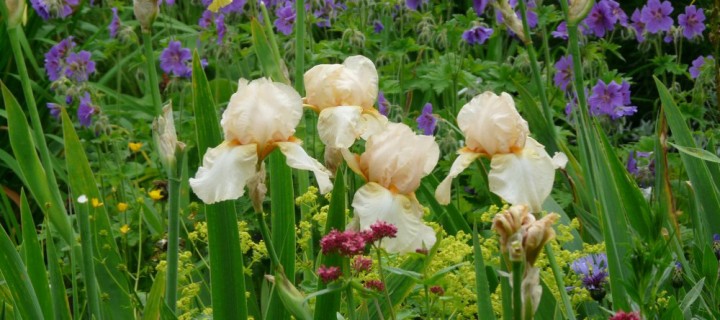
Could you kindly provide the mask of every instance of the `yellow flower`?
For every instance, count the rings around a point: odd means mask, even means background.
[[[130,227],[126,224],[122,226],[121,225],[120,231],[123,235],[127,234],[130,230]]]
[[[121,202],[119,203],[117,203],[117,210],[120,212],[125,212],[128,208],[129,207],[127,203]]]
[[[162,193],[162,190],[158,189],[151,190],[148,194],[152,200],[157,201],[164,199],[164,197]]]
[[[144,143],[140,142],[129,142],[128,145],[129,149],[134,153],[135,153],[139,152]]]
[[[93,208],[97,208],[102,206],[105,205],[96,198],[92,198],[91,201]]]

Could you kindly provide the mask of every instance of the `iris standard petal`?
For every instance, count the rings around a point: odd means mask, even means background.
[[[317,127],[319,136],[321,140],[326,146],[334,148],[350,148],[364,130],[364,123],[362,120],[362,108],[358,106],[339,106],[324,109],[320,112]]]
[[[205,203],[210,204],[221,201],[236,199],[244,195],[244,188],[248,180],[255,175],[256,168],[258,160],[257,153],[257,145],[253,144],[247,145],[233,145],[225,142],[214,148],[208,149],[203,159],[203,164],[198,170],[194,178],[189,179],[190,186],[195,194]]]
[[[445,205],[450,202],[451,194],[451,186],[452,180],[458,176],[462,172],[476,160],[480,157],[480,154],[466,151],[460,151],[459,155],[453,163],[447,176],[438,186],[435,192],[435,197],[439,203]]]
[[[423,223],[422,217],[424,212],[423,208],[414,196],[396,194],[376,183],[370,182],[359,189],[355,194],[352,205],[359,222],[361,230],[369,229],[372,224],[379,220],[395,225],[398,230],[395,238],[387,238],[382,240],[381,244],[388,252],[395,253],[415,252],[417,249],[430,248],[436,243],[436,236],[433,229]]]
[[[286,157],[286,161],[287,165],[293,168],[312,171],[316,178],[321,193],[324,194],[332,190],[332,184],[329,178],[331,174],[326,168],[315,159],[309,156],[303,148],[298,143],[292,142],[277,142],[276,144],[280,150]]]
[[[519,154],[504,154],[492,156],[491,167],[488,177],[490,190],[508,202],[514,205],[523,204],[529,206],[532,212],[538,212],[542,210],[542,204],[552,189],[555,173],[554,163],[541,144],[528,136],[524,149]]]

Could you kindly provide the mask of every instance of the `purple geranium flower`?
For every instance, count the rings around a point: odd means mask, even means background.
[[[95,112],[95,108],[93,107],[91,98],[89,93],[85,92],[84,96],[81,98],[79,106],[77,112],[80,124],[85,127],[89,127],[92,123],[92,116]]]
[[[476,13],[476,14],[479,18],[484,12],[488,4],[488,0],[473,0],[473,8]]]
[[[600,254],[593,254],[577,259],[571,264],[571,268],[574,272],[582,277],[582,286],[590,291],[591,297],[597,301],[603,300],[606,292],[604,287],[607,281],[608,271],[607,255],[603,253]]]
[[[551,32],[551,35],[555,38],[559,38],[564,40],[568,40],[568,36],[567,23],[564,21],[559,24],[558,25],[555,31]]]
[[[91,53],[84,50],[77,53],[70,53],[66,59],[67,67],[65,70],[65,75],[69,78],[75,81],[80,82],[84,82],[88,80],[90,75],[96,71],[95,62],[91,58]]]
[[[563,91],[567,91],[567,87],[573,79],[572,64],[572,55],[567,55],[562,57],[556,62],[554,66],[556,70],[555,75],[553,79],[555,85]]]
[[[384,93],[380,90],[378,97],[378,110],[382,115],[387,116],[389,112],[389,108],[390,104],[388,100],[385,98]]]
[[[432,113],[432,103],[426,103],[424,107],[420,116],[416,120],[418,124],[418,128],[423,131],[423,134],[428,135],[432,135],[436,128],[437,124],[437,120]]]
[[[416,11],[420,8],[420,6],[428,2],[428,0],[406,0],[406,4],[407,8],[411,10]]]
[[[65,18],[73,13],[73,8],[79,4],[79,0],[55,0],[51,1],[47,0],[30,0],[31,4],[33,8],[36,12],[43,20],[47,20],[51,18]]]
[[[377,20],[374,20],[373,24],[374,32],[376,33],[380,33],[384,30],[384,26],[381,21]]]
[[[679,25],[683,28],[683,34],[687,39],[691,39],[697,36],[702,34],[705,29],[705,16],[702,8],[698,10],[694,5],[690,5],[685,8],[685,13],[678,15],[678,21]]]
[[[640,43],[644,42],[645,23],[643,22],[642,21],[641,16],[641,12],[639,9],[635,9],[631,17],[632,22],[631,25],[635,32],[636,38],[636,40]]]
[[[335,0],[323,0],[321,5],[319,9],[315,10],[313,14],[318,20],[316,23],[317,26],[326,28],[331,26],[331,22],[340,11],[346,9],[345,4],[340,3],[336,3]],[[309,9],[306,4],[306,9],[309,10]]]
[[[215,20],[215,22],[217,33],[217,44],[219,45],[223,43],[223,39],[227,30],[226,27],[224,19],[224,14],[220,13],[222,14],[218,14]]]
[[[58,104],[54,103],[47,103],[46,105],[49,111],[51,116],[52,116],[57,120],[59,120],[62,106]]]
[[[293,27],[295,21],[296,15],[293,4],[291,2],[287,2],[282,6],[278,6],[275,13],[276,13],[277,18],[274,22],[274,24],[278,31],[279,31],[285,35],[289,35],[292,33]]]
[[[173,74],[176,76],[185,77],[189,77],[191,73],[191,69],[188,67],[188,63],[191,59],[191,52],[188,48],[183,48],[179,41],[170,41],[167,48],[162,51],[160,58],[160,66],[163,71],[168,74]]]
[[[203,29],[207,29],[212,23],[213,19],[213,15],[212,11],[208,10],[205,10],[198,21],[198,25]]]
[[[689,69],[689,73],[690,73],[692,79],[695,79],[700,75],[701,69],[707,60],[712,60],[714,59],[712,55],[710,55],[706,57],[700,56],[692,61],[692,65]]]
[[[115,6],[112,9],[113,14],[112,15],[112,19],[109,25],[108,26],[109,33],[111,38],[115,38],[120,27],[121,26],[120,21],[118,14],[118,10]]]
[[[613,17],[616,21],[617,24],[618,22],[621,26],[626,27],[628,26],[628,18],[627,14],[623,11],[618,2],[611,0],[603,0],[603,2],[607,4],[610,9],[611,13]]]
[[[645,28],[649,33],[654,34],[658,33],[661,31],[670,31],[673,24],[673,19],[668,15],[673,11],[672,4],[668,1],[663,1],[661,4],[660,0],[649,0],[646,6],[642,7],[640,19],[645,24]]]
[[[594,5],[587,17],[585,18],[584,22],[595,36],[599,37],[603,37],[605,33],[614,30],[614,26],[617,21],[617,17],[613,14],[613,10],[607,1],[600,1]]]
[[[590,110],[593,115],[607,114],[611,113],[610,110],[613,110],[615,107],[623,104],[623,97],[620,91],[621,86],[612,80],[608,85],[603,80],[598,80],[597,84],[592,89],[592,95],[589,97],[588,102],[591,110]]]
[[[493,33],[493,29],[482,26],[477,26],[463,32],[462,37],[463,40],[470,45],[481,44],[485,43]]]
[[[57,80],[64,72],[66,64],[66,59],[70,52],[76,45],[72,36],[63,40],[51,48],[45,55],[45,68],[49,78],[52,81]]]

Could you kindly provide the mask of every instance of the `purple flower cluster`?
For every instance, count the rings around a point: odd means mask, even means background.
[[[95,62],[91,58],[91,53],[87,51],[83,50],[76,53],[73,52],[69,53],[65,62],[66,63],[65,74],[68,78],[75,81],[79,83],[87,81],[90,75],[96,71]]]
[[[673,20],[670,16],[673,10],[671,2],[667,1],[660,2],[660,0],[649,0],[647,4],[643,6],[640,12],[640,21],[645,24],[645,30],[651,34],[656,34],[660,32],[669,32],[673,24]]]
[[[603,80],[598,80],[597,84],[592,89],[592,93],[588,100],[591,114],[596,116],[605,114],[610,116],[613,120],[625,116],[634,114],[637,110],[637,106],[631,106],[630,93],[630,86],[628,82],[624,80],[621,85],[613,81],[607,84]]]
[[[321,249],[323,254],[328,255],[326,254],[336,253],[346,257],[349,257],[362,254],[365,250],[366,244],[366,238],[367,236],[360,232],[348,231],[341,232],[337,230],[333,230],[322,238],[320,242]]]
[[[296,17],[296,13],[292,2],[288,1],[283,5],[277,7],[275,13],[277,17],[274,24],[278,31],[279,31],[285,35],[290,35],[292,32],[294,24]]]
[[[313,12],[314,17],[317,19],[316,25],[319,27],[326,28],[331,26],[331,22],[337,15],[341,11],[346,9],[346,5],[342,3],[338,2],[334,0],[322,0],[320,7]],[[377,30],[376,33],[380,33]],[[377,28],[377,26],[374,27]]]
[[[217,44],[220,45],[223,43],[223,39],[227,31],[225,23],[225,18],[224,14],[221,13],[216,16],[215,21],[216,29],[218,34],[217,37]]]
[[[384,26],[381,21],[377,20],[374,20],[373,23],[373,27],[374,33],[380,33],[384,30]]]
[[[607,270],[608,266],[606,254],[602,253],[600,254],[593,254],[577,259],[571,264],[571,268],[574,272],[582,277],[582,286],[590,292],[593,299],[600,301],[604,297],[606,292],[604,287],[607,282],[608,271]]]
[[[58,80],[64,73],[66,66],[66,60],[71,51],[76,45],[72,37],[68,37],[51,48],[45,55],[45,68],[49,78],[52,82]]]
[[[416,120],[418,124],[418,128],[422,131],[424,135],[433,135],[437,125],[437,119],[432,113],[432,103],[426,103],[424,107],[420,116]]]
[[[72,37],[68,37],[51,48],[45,55],[45,67],[47,75],[51,81],[55,81],[59,79],[63,76],[78,83],[86,82],[90,75],[96,72],[95,63],[91,58],[91,53],[87,51],[83,50],[77,53],[72,51],[76,45]]]
[[[573,79],[572,64],[572,55],[567,55],[562,57],[556,62],[554,66],[556,70],[554,78],[553,78],[555,86],[566,92],[569,90],[567,88]]]
[[[585,18],[584,23],[587,27],[585,32],[593,34],[598,37],[603,37],[606,33],[614,30],[616,24],[619,24],[623,26],[627,26],[628,17],[617,2],[612,0],[601,0],[595,4],[586,18]]]
[[[493,29],[482,26],[477,26],[463,32],[462,37],[463,40],[470,45],[482,44],[486,42],[493,33]]]
[[[689,69],[689,73],[690,73],[692,79],[696,79],[699,76],[704,65],[708,60],[714,60],[713,55],[709,55],[705,57],[701,56],[692,61],[692,65]]]
[[[317,273],[319,278],[320,278],[323,283],[328,283],[332,281],[337,280],[342,274],[341,270],[338,267],[334,266],[327,267],[324,265],[322,265],[318,268]]]
[[[79,5],[79,0],[30,0],[31,4],[33,8],[36,12],[43,20],[47,20],[51,18],[59,18],[63,19],[67,17],[73,13],[73,8]]]
[[[183,48],[179,41],[170,41],[167,48],[162,51],[160,58],[160,68],[167,74],[172,74],[179,77],[190,77],[192,69],[189,67],[189,63],[192,57],[191,52],[188,48]]]

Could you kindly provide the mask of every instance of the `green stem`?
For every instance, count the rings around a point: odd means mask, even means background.
[[[274,246],[270,235],[270,231],[265,221],[264,214],[265,213],[256,211],[256,216],[260,229],[261,235],[263,239],[267,249],[270,256],[271,261],[276,268],[282,268],[280,261]]]
[[[495,320],[495,317],[490,298],[490,291],[485,268],[484,258],[480,246],[476,222],[473,225],[473,242],[475,274],[478,315],[483,315],[483,318]]]
[[[575,320],[575,317],[573,309],[565,288],[564,279],[564,275],[561,269],[560,269],[554,256],[554,252],[551,245],[548,242],[545,246],[546,253],[557,285],[566,314],[567,319],[571,320]]]
[[[150,32],[142,32],[143,41],[146,61],[146,68],[148,72],[149,76],[148,89],[152,97],[153,108],[155,112],[156,117],[162,115],[162,104],[157,72],[155,62],[154,53],[152,45],[152,38]]]
[[[377,254],[378,264],[378,272],[381,279],[381,282],[387,286],[387,283],[385,277],[382,267],[382,252],[379,245],[375,248]],[[388,304],[388,310],[390,311],[391,319],[396,319],[396,318],[393,305],[388,292],[388,288],[386,287],[383,291],[383,292]]]
[[[512,265],[513,297],[512,301],[513,303],[513,320],[522,320],[522,311],[523,307],[522,300],[522,291],[523,269],[523,261],[512,261]]]
[[[89,215],[89,204],[85,202],[77,204],[77,215],[80,232],[80,239],[82,251],[82,268],[86,290],[86,294],[90,309],[90,314],[89,318],[93,319],[103,319],[100,307],[100,301],[99,292],[93,259],[93,235],[91,231]]]
[[[528,54],[530,60],[530,64],[533,76],[533,79],[539,91],[538,94],[540,98],[547,125],[552,127],[553,123],[553,117],[547,97],[544,84],[543,85],[540,69],[537,60],[537,54],[533,45],[531,38],[530,30],[527,18],[527,10],[525,1],[518,1],[519,6],[522,18],[523,28],[526,40],[525,44]],[[553,134],[554,137],[554,130],[550,130]]]
[[[351,320],[357,319],[355,312],[356,307],[354,302],[353,287],[349,284],[346,289],[347,304],[348,312],[348,318]],[[347,275],[348,281],[352,281],[352,273],[350,265],[350,258],[342,258],[342,270],[344,275]]]
[[[304,94],[304,80],[305,60],[304,62],[305,54],[305,17],[304,0],[296,0],[296,7],[295,36],[295,79],[294,77],[296,91],[303,96]]]
[[[429,318],[431,318],[431,313],[429,293],[429,287],[426,283],[424,286],[425,297],[424,301],[425,299],[426,316]]]
[[[168,196],[168,238],[167,257],[166,290],[165,301],[174,314],[176,310],[177,300],[178,272],[179,238],[179,227],[180,187],[181,181],[177,171],[177,165],[171,164],[169,170],[172,176],[169,177]],[[175,154],[180,154],[180,151]]]

